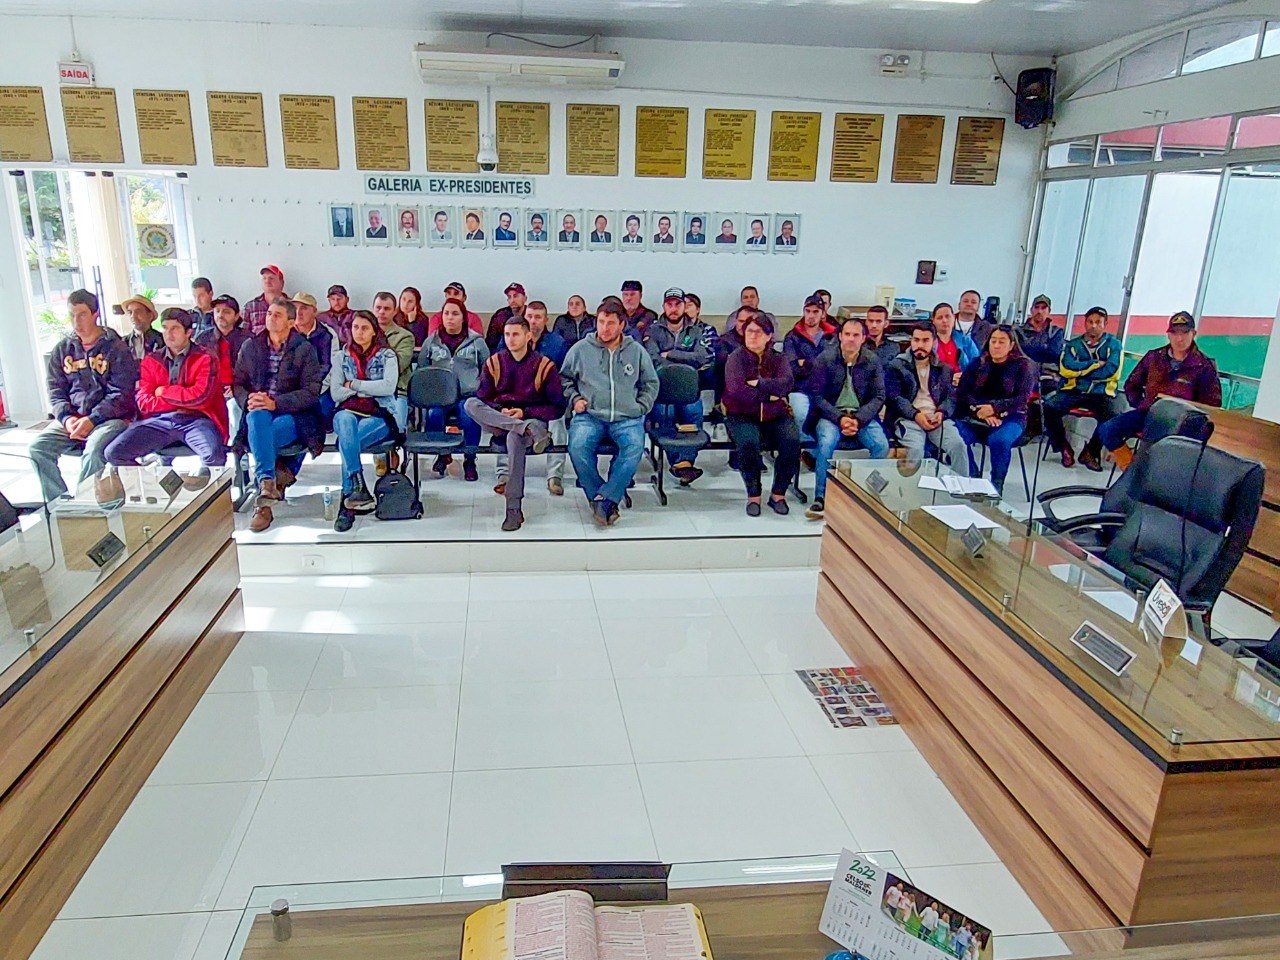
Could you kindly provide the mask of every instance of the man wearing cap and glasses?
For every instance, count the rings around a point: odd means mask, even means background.
[[[514,316],[523,316],[527,299],[527,295],[524,286],[517,282],[511,282],[504,291],[507,299],[507,306],[498,310],[492,316],[485,337],[486,343],[489,347],[491,354],[501,348],[504,342],[504,331],[507,320]]]
[[[1116,394],[1123,355],[1122,345],[1119,339],[1106,331],[1108,313],[1102,306],[1094,306],[1087,311],[1084,324],[1084,333],[1065,344],[1059,367],[1061,381],[1059,389],[1045,399],[1044,412],[1046,431],[1052,448],[1061,454],[1062,465],[1069,468],[1075,464],[1075,456],[1065,430],[1065,417],[1072,410],[1087,410],[1095,419],[1095,431],[1080,454],[1079,461],[1092,471],[1101,472],[1101,442],[1096,429],[1118,413]]]
[[[1124,391],[1132,409],[1114,417],[1098,428],[1098,436],[1122,470],[1133,458],[1126,441],[1140,434],[1147,411],[1161,394],[1216,407],[1221,406],[1221,386],[1215,361],[1202,352],[1196,342],[1196,321],[1189,312],[1182,311],[1171,316],[1167,329],[1168,345],[1147,352],[1125,381]]]
[[[454,281],[448,284],[443,291],[445,299],[456,299],[464,304],[465,317],[468,328],[484,337],[485,331],[483,322],[480,316],[469,309],[465,309],[466,291],[462,283]],[[429,317],[428,336],[435,334],[441,326],[442,320],[442,311],[437,311]]]
[[[259,335],[265,328],[267,311],[272,301],[278,297],[283,296],[284,275],[281,268],[271,263],[261,268],[260,273],[263,292],[244,305],[243,316],[248,331],[251,336]]]
[[[338,338],[340,344],[344,347],[350,343],[350,330],[355,311],[350,308],[348,292],[344,285],[335,284],[328,287],[327,296],[329,309],[317,314],[317,320],[330,328]]]
[[[160,316],[164,348],[143,358],[136,393],[137,408],[142,418],[132,423],[107,446],[104,457],[110,466],[136,465],[140,458],[178,443],[184,444],[197,454],[205,467],[221,466],[225,463],[229,424],[219,377],[217,356],[193,340],[194,319],[188,311],[170,307]],[[197,489],[205,484],[198,480],[189,486]]]
[[[691,320],[685,316],[685,291],[673,286],[664,292],[663,319],[647,326],[641,341],[659,372],[665,365],[682,364],[699,371],[711,361],[712,355],[708,348],[705,326],[700,320]],[[699,398],[684,404],[655,404],[651,417],[660,430],[675,435],[679,426],[691,426],[695,432],[702,429],[704,417],[702,402]],[[685,487],[696,480],[704,473],[694,465],[698,453],[695,449],[684,459],[671,465],[670,471]]]
[[[624,310],[624,334],[630,336],[639,342],[643,340],[644,334],[649,325],[657,321],[657,314],[642,303],[643,287],[639,280],[627,280],[621,286],[621,300]]]
[[[159,331],[154,329],[153,324],[157,316],[157,311],[152,301],[147,296],[135,295],[123,301],[121,305],[133,328],[123,337],[136,361],[140,361],[148,354],[163,347],[164,341]]]
[[[1026,356],[1039,365],[1039,375],[1042,382],[1041,393],[1047,393],[1051,388],[1044,381],[1056,382],[1065,340],[1063,330],[1052,323],[1050,298],[1042,294],[1034,298],[1025,325],[1015,328],[1018,340]]]

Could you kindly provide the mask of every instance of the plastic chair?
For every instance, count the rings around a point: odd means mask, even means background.
[[[420,368],[414,372],[409,384],[409,403],[411,410],[418,414],[417,421],[425,425],[427,411],[434,408],[448,408],[457,404],[460,394],[458,381],[455,373],[451,370],[440,368]],[[423,429],[408,431],[404,445],[405,453],[413,457],[414,483],[419,484],[420,455],[450,455],[464,449],[464,437],[459,433]]]
[[[666,507],[668,500],[664,486],[663,466],[666,458],[675,464],[688,459],[690,455],[707,447],[712,440],[705,430],[685,431],[655,423],[651,419],[646,425],[646,433],[650,443],[650,455],[655,471],[651,478],[661,504]],[[659,390],[656,405],[688,404],[701,401],[698,371],[692,367],[681,364],[668,364],[658,370]]]

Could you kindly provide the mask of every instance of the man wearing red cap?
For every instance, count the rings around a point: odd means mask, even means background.
[[[278,297],[283,296],[284,275],[280,267],[269,263],[260,270],[262,293],[244,305],[243,316],[248,333],[252,336],[258,335],[265,329],[267,312],[272,301]]]
[[[449,283],[443,290],[446,301],[451,298],[456,299],[464,305],[464,310],[467,327],[483,337],[485,333],[485,328],[482,320],[479,315],[465,307],[466,299],[466,291],[462,283],[454,281]],[[429,317],[428,336],[433,335],[440,328],[442,321],[442,311],[438,311]]]
[[[504,292],[507,298],[508,306],[500,309],[492,315],[485,337],[491,353],[501,348],[504,342],[504,331],[507,320],[514,316],[523,316],[527,297],[525,289],[521,283],[513,282],[507,286]]]

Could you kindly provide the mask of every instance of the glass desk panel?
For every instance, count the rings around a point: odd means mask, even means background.
[[[172,497],[159,482],[170,472],[168,467],[120,467],[126,500],[123,505],[107,511],[95,502],[92,481],[85,481],[71,498],[55,501],[39,512],[20,516],[18,525],[0,533],[0,671],[16,665],[44,635],[132,557],[141,552],[210,485],[217,485],[230,468],[213,468],[207,482],[179,485]],[[94,550],[110,533],[120,541],[118,552]]]
[[[850,486],[885,509],[879,516],[949,575],[987,603],[1000,619],[1029,633],[1032,654],[1057,666],[1066,663],[1105,690],[1123,710],[1170,742],[1199,743],[1280,739],[1280,687],[1218,647],[1193,640],[1162,639],[1153,635],[1141,617],[1143,597],[1125,587],[1123,574],[1062,536],[1042,533],[1037,522],[1029,533],[1026,519],[1005,502],[956,497],[918,485],[922,477],[949,474],[949,468],[927,460],[917,467],[900,460],[863,460],[839,460],[831,482]],[[923,508],[964,504],[996,525],[983,533],[986,543],[978,557],[973,557],[957,532]],[[1119,677],[1071,640],[1086,621],[1135,656]],[[873,472],[888,482],[877,494],[871,482]]]
[[[439,903],[476,903],[475,909],[502,898],[502,874],[482,874],[262,886],[253,888],[226,956],[227,960],[240,960],[256,920],[271,913],[271,905],[280,898],[288,902],[291,927],[295,935],[306,925],[308,912]],[[671,890],[732,886],[831,882],[839,854],[827,855],[680,863],[672,863],[667,885]],[[910,875],[893,852],[864,853],[863,857],[910,882]],[[376,939],[377,919],[366,921],[361,930]],[[364,960],[380,960],[372,945],[358,955]],[[817,930],[820,912],[813,917],[813,929]]]

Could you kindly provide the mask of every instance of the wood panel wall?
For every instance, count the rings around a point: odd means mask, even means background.
[[[34,651],[0,676],[0,810],[0,938],[6,960],[26,960],[239,639],[243,621],[228,481],[212,485],[156,537],[150,549],[136,552],[40,641]]]

